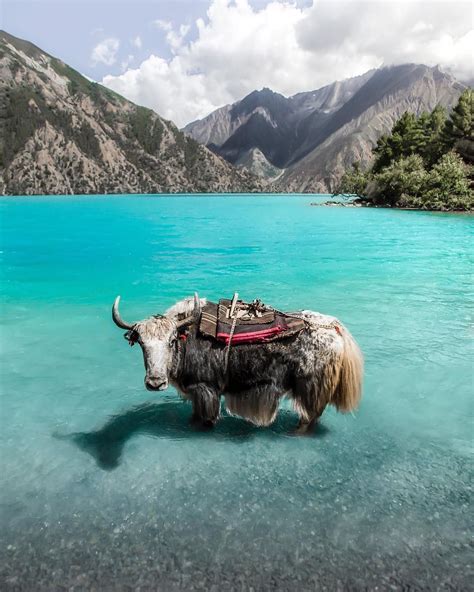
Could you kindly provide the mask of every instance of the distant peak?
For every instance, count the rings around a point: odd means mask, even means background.
[[[260,98],[264,97],[283,96],[278,93],[267,87],[263,87],[262,89],[253,91],[247,95],[241,100],[245,100],[246,98],[253,97],[260,97]]]
[[[388,63],[384,63],[378,70],[415,70],[430,71],[438,73],[447,74],[447,73],[439,64],[432,66],[426,64],[420,63],[409,62],[405,63],[393,64]]]

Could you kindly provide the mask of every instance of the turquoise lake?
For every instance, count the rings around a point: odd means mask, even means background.
[[[471,514],[473,400],[472,257],[474,217],[466,215],[359,208],[311,207],[322,195],[161,196],[1,198],[1,477],[2,540],[0,580],[1,590],[399,590],[467,590],[473,581],[469,579]],[[366,368],[362,404],[356,414],[342,415],[328,409],[313,437],[292,436],[297,420],[289,405],[283,405],[276,423],[265,430],[226,415],[212,432],[200,432],[189,425],[191,408],[171,389],[162,394],[145,391],[142,355],[138,347],[130,348],[110,319],[114,296],[122,295],[121,313],[134,321],[163,310],[194,291],[213,300],[238,292],[246,300],[259,299],[286,311],[306,308],[337,316],[351,331],[364,353]]]

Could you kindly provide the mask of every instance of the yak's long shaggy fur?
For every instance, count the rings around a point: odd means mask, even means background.
[[[336,318],[309,311],[304,311],[300,314],[307,321],[310,328],[312,343],[317,346],[313,351],[320,360],[314,359],[315,375],[315,387],[319,390],[318,399],[333,405],[341,412],[349,412],[355,409],[359,404],[361,395],[363,374],[363,357],[360,349],[349,331]],[[333,329],[321,327],[338,321],[340,335]]]
[[[349,412],[358,406],[361,396],[363,373],[363,358],[361,350],[350,333],[345,327],[341,327],[344,344],[344,354],[341,361],[340,377],[330,402],[340,411],[345,412]]]
[[[237,396],[225,395],[225,399],[226,409],[230,415],[234,415],[244,418],[258,426],[267,426],[272,424],[276,417],[278,412],[279,398],[267,389],[256,386],[251,394],[242,397]]]
[[[134,331],[136,331],[144,342],[151,338],[156,339],[162,339],[166,338],[170,331],[174,328],[174,324],[172,320],[165,317],[151,317],[152,318],[137,322],[134,326]],[[155,322],[157,318],[159,319],[159,322]]]
[[[363,359],[359,348],[350,333],[337,319],[311,311],[296,313],[306,321],[306,328],[297,335],[267,343],[234,345],[230,348],[227,370],[225,364],[225,345],[198,334],[197,317],[194,300],[190,298],[177,303],[167,311],[164,317],[152,317],[135,325],[144,354],[148,379],[152,368],[158,368],[160,377],[165,373],[184,398],[192,401],[194,417],[212,425],[219,418],[220,398],[224,394],[228,412],[242,417],[259,426],[269,425],[276,419],[280,399],[285,396],[290,398],[300,418],[300,424],[303,428],[311,426],[320,416],[328,404],[334,405],[338,411],[347,412],[356,408],[360,400],[363,374]],[[146,343],[150,336],[169,341],[169,355],[159,364],[146,358],[154,355]],[[186,341],[175,340],[179,322],[188,317],[193,319],[188,328]],[[206,299],[200,299],[200,307],[206,303]]]
[[[188,297],[176,303],[165,311],[165,316],[174,320],[177,321],[181,320],[192,315],[194,308],[194,297]],[[199,299],[201,307],[205,306],[207,302],[206,298]]]

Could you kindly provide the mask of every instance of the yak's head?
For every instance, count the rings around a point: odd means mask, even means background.
[[[196,317],[200,314],[201,302],[195,294],[194,301],[190,299],[183,301],[181,308],[177,304],[164,315],[155,315],[149,318],[132,324],[125,321],[121,318],[119,311],[120,295],[116,298],[112,311],[112,319],[118,327],[126,330],[124,336],[131,345],[138,343],[142,349],[146,373],[144,381],[147,390],[158,391],[165,390],[168,386],[170,373],[172,369],[175,351],[180,329],[185,326],[191,324]]]

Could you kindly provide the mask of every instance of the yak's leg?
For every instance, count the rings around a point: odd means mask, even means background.
[[[326,404],[320,406],[320,408],[315,412],[313,416],[306,418],[300,417],[296,430],[296,434],[302,434],[311,433],[325,409]]]
[[[187,388],[187,394],[192,401],[193,409],[192,422],[200,422],[207,427],[213,427],[219,417],[220,403],[220,398],[217,392],[207,384],[203,383],[198,383]]]
[[[325,398],[319,390],[313,381],[297,379],[293,395],[294,404],[300,419],[296,431],[297,434],[301,434],[310,433],[318,421],[327,406],[327,402]]]

